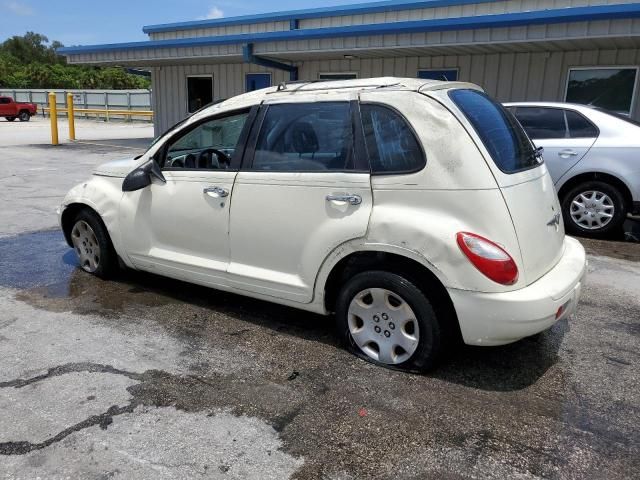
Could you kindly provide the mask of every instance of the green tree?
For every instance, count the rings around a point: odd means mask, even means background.
[[[65,57],[57,53],[57,49],[63,46],[61,42],[55,41],[50,42],[46,36],[33,32],[28,32],[23,36],[14,36],[0,43],[0,87],[9,88],[55,88],[78,89],[116,89],[149,88],[151,83],[148,78],[128,73],[123,68],[115,67],[95,67],[71,65],[67,65]]]

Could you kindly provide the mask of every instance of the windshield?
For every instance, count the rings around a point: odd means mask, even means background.
[[[449,96],[463,113],[475,129],[491,156],[494,162],[502,172],[510,174],[533,168],[542,163],[540,151],[536,149],[515,117],[500,104],[482,92],[469,89],[457,89],[449,92]]]

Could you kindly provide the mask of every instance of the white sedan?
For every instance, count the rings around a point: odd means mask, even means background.
[[[543,157],[558,192],[567,231],[586,236],[599,236],[619,229],[629,213],[640,214],[640,124],[623,115],[584,105],[553,102],[522,102],[504,104],[516,117],[535,144],[544,149]]]

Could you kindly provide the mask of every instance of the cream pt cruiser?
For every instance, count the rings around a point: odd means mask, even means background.
[[[323,314],[334,313],[340,336],[352,352],[375,363],[416,371],[429,369],[450,341],[459,338],[472,345],[501,345],[535,334],[575,312],[586,268],[585,251],[576,240],[566,237],[555,188],[541,156],[512,115],[473,84],[394,78],[381,78],[320,83],[291,83],[241,95],[199,111],[158,138],[145,154],[135,159],[112,162],[99,166],[90,179],[69,191],[60,209],[60,223],[84,270],[106,278],[121,265]]]

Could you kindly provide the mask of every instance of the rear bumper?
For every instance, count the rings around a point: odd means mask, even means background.
[[[448,289],[458,317],[464,342],[468,344],[490,346],[510,343],[545,330],[558,321],[571,315],[576,308],[586,273],[586,254],[581,244],[573,238],[565,237],[563,256],[555,267],[531,285],[522,289],[503,293],[485,293],[454,289]],[[555,316],[562,306],[562,314]]]

